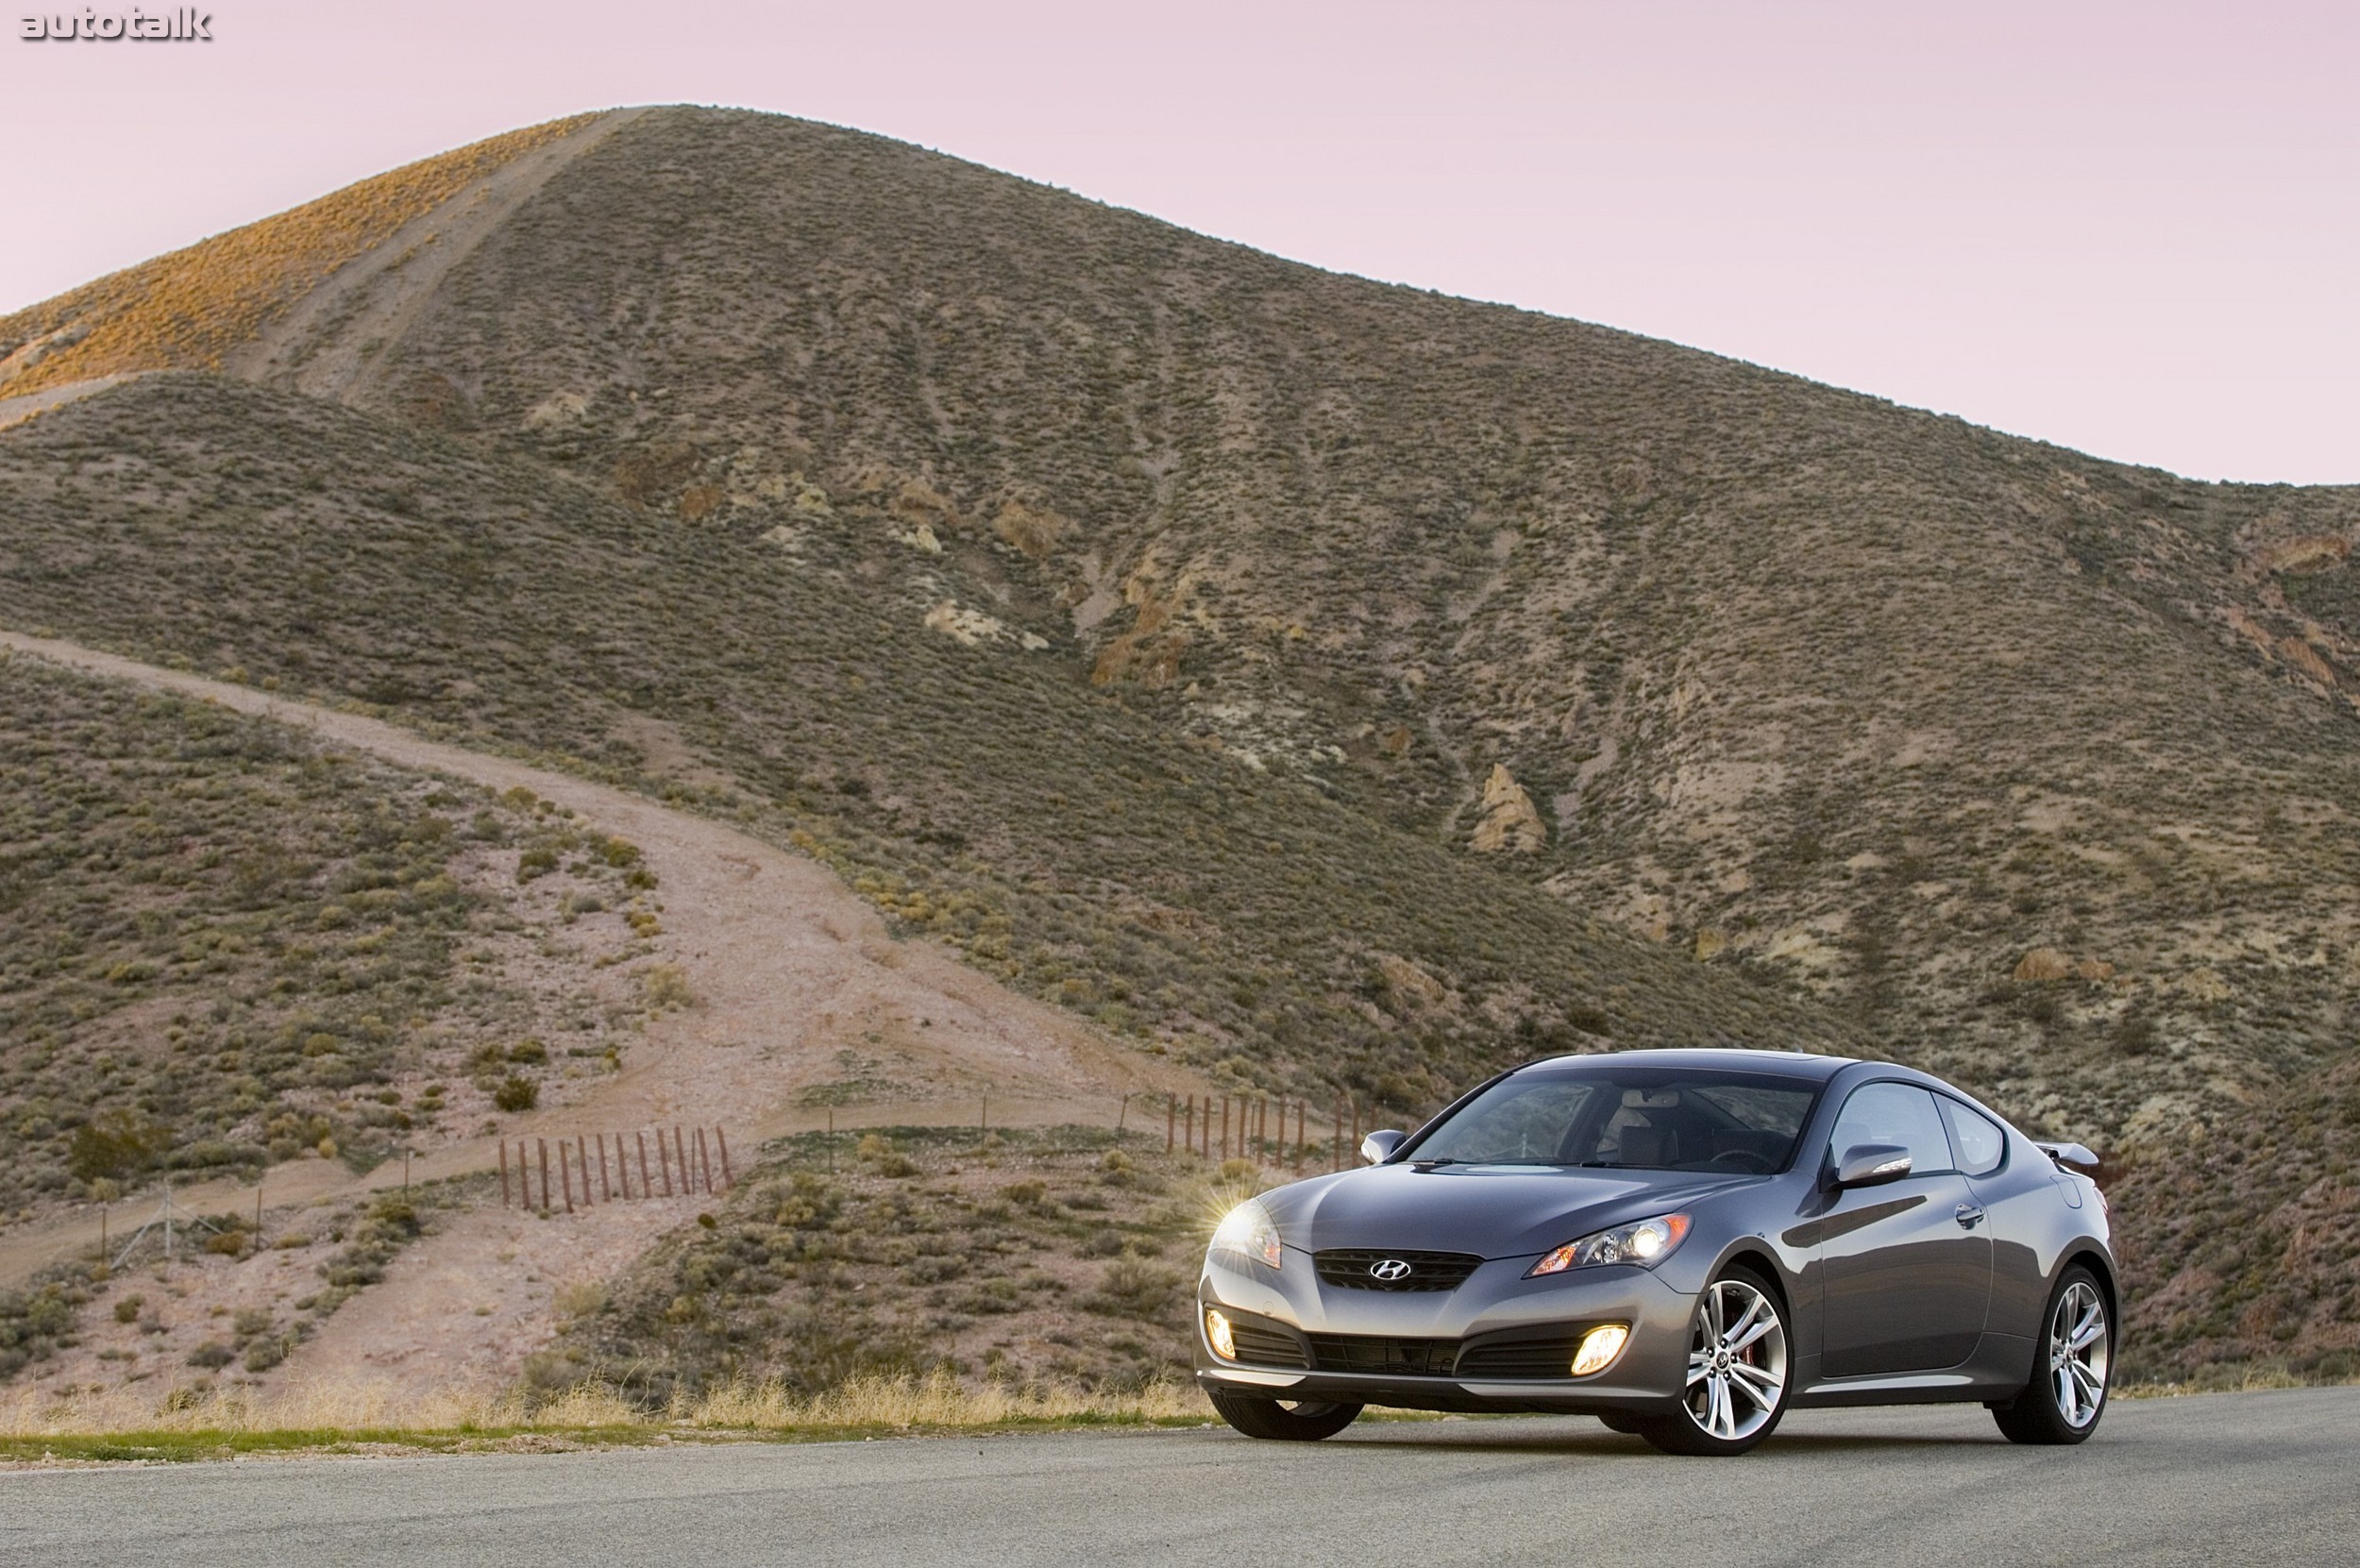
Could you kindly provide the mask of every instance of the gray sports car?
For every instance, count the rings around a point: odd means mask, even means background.
[[[1767,1051],[1673,1051],[1564,1057],[1522,1066],[1473,1089],[1412,1135],[1380,1130],[1362,1144],[1363,1168],[1298,1182],[1240,1204],[1219,1225],[1199,1286],[1197,1376],[1224,1420],[1253,1437],[1314,1441],[1343,1429],[1367,1404],[1445,1411],[1589,1412],[1669,1452],[1728,1456],[1759,1444],[1791,1407],[1981,1401],[2016,1442],[2079,1443],[2105,1408],[2118,1303],[2107,1213],[2086,1148],[2035,1143],[1968,1096],[1929,1074],[1893,1065]]]

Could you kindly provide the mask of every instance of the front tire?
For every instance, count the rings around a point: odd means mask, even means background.
[[[2113,1332],[2102,1288],[2089,1269],[2077,1264],[2062,1275],[2049,1302],[2033,1378],[2013,1401],[1991,1408],[2001,1433],[2016,1444],[2068,1445],[2084,1442],[2094,1431],[2106,1405],[2112,1362]]]
[[[1743,1267],[1731,1269],[1701,1293],[1694,1321],[1686,1386],[1678,1412],[1640,1422],[1638,1434],[1661,1452],[1684,1456],[1728,1457],[1745,1453],[1771,1436],[1784,1412],[1788,1391],[1788,1343],[1781,1305],[1770,1282]]]
[[[1351,1425],[1362,1411],[1363,1405],[1307,1401],[1283,1402],[1273,1398],[1250,1396],[1223,1390],[1207,1390],[1214,1409],[1230,1426],[1252,1438],[1273,1441],[1310,1442],[1329,1438]]]

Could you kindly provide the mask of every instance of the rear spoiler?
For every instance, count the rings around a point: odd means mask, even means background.
[[[2035,1146],[2050,1157],[2056,1165],[2086,1173],[2093,1173],[2099,1168],[2100,1158],[2085,1146],[2076,1143],[2036,1142]]]

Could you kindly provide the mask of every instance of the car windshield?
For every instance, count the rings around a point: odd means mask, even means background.
[[[1818,1085],[1778,1075],[1691,1069],[1618,1068],[1608,1058],[1593,1064],[1520,1071],[1492,1086],[1420,1137],[1408,1156],[1417,1162],[1631,1168],[1768,1173],[1785,1168],[1818,1094]]]

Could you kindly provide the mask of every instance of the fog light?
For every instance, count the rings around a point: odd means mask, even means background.
[[[1231,1322],[1219,1310],[1209,1309],[1204,1314],[1207,1339],[1215,1353],[1222,1358],[1233,1360],[1238,1359]]]
[[[1572,1364],[1572,1375],[1586,1376],[1601,1371],[1614,1360],[1627,1340],[1628,1331],[1626,1326],[1617,1324],[1593,1328],[1583,1338]]]

